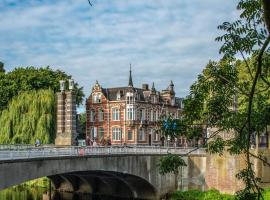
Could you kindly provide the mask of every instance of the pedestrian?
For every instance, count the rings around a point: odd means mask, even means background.
[[[36,139],[35,143],[35,147],[41,146],[40,145],[40,140],[38,139]]]

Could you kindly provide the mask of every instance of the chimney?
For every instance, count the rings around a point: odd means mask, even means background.
[[[150,90],[149,89],[149,85],[147,84],[142,84],[142,89],[146,91]]]

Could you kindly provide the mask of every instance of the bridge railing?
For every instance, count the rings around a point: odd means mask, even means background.
[[[63,147],[47,146],[39,147],[28,146],[25,148],[5,148],[7,149],[1,148],[0,151],[0,160],[10,160],[23,159],[40,158],[63,157],[70,156],[77,157],[85,156],[118,155],[122,154],[131,155],[164,155],[168,153],[176,154],[181,155],[186,155],[190,153],[191,155],[198,154],[205,154],[205,149],[199,148],[201,149],[193,148],[183,148],[159,147],[145,146],[123,147],[125,146],[117,147],[114,146],[110,147],[77,147],[79,146]]]

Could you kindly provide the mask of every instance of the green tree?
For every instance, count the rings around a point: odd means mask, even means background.
[[[160,174],[164,175],[165,174],[170,173],[174,173],[175,177],[175,189],[179,188],[178,187],[178,181],[177,181],[179,173],[179,167],[187,166],[185,162],[180,156],[171,154],[169,152],[169,154],[161,158],[159,164],[159,168]]]
[[[78,137],[80,139],[85,139],[86,131],[86,113],[84,112],[80,114],[79,115],[79,123],[80,129]]]
[[[0,73],[5,73],[4,64],[4,63],[0,61]]]
[[[33,144],[37,138],[44,144],[53,143],[55,138],[56,105],[56,101],[54,91],[50,90],[37,90],[22,92],[11,100],[8,105],[7,108],[2,111],[0,115],[0,144]]]
[[[237,199],[263,199],[262,190],[259,185],[261,180],[256,177],[252,167],[251,156],[261,160],[270,166],[266,161],[250,152],[252,134],[255,132],[258,134],[264,132],[269,123],[270,115],[269,93],[270,83],[270,74],[269,68],[270,50],[268,47],[270,40],[269,32],[270,30],[270,17],[269,0],[239,0],[237,8],[240,12],[240,19],[234,22],[225,22],[217,28],[225,33],[215,39],[223,44],[220,49],[220,53],[223,54],[223,58],[218,62],[210,61],[203,71],[198,77],[197,81],[191,86],[190,93],[184,101],[184,109],[182,123],[182,127],[186,127],[186,131],[182,131],[182,134],[186,134],[191,131],[196,129],[209,127],[218,129],[210,137],[216,138],[207,144],[209,153],[218,153],[221,155],[226,148],[231,154],[245,154],[247,167],[239,172],[237,177],[243,181],[246,187],[237,193]],[[234,135],[231,139],[225,140],[218,135],[221,131],[225,131]],[[243,57],[240,61],[235,58],[239,56]]]
[[[10,100],[21,92],[26,91],[36,90],[43,89],[50,89],[54,92],[59,91],[59,80],[67,80],[73,77],[62,71],[58,70],[55,71],[48,67],[44,68],[27,67],[25,68],[20,67],[10,72],[4,74],[0,74],[1,78],[0,79],[0,111],[4,109],[7,105]],[[75,84],[76,100],[77,104],[81,104],[84,96],[81,86],[80,88],[76,82]]]

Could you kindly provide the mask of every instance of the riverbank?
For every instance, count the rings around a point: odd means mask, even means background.
[[[218,191],[213,189],[208,191],[203,192],[198,190],[180,191],[178,191],[174,193],[169,196],[169,200],[234,200],[236,199],[234,195],[224,194],[223,194]],[[266,200],[270,199],[270,190],[268,187],[263,193],[264,199]]]

